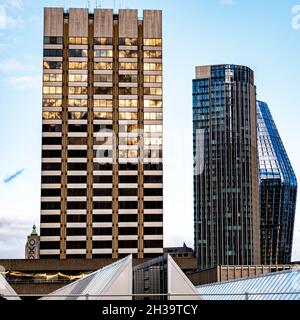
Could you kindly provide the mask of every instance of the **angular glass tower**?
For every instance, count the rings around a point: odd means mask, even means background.
[[[291,259],[296,200],[297,192],[297,180],[281,139],[267,104],[258,100],[257,105],[257,111],[258,135],[257,133],[258,144],[260,195],[261,225],[261,258],[262,264],[285,264],[290,263]]]
[[[196,77],[193,81],[193,142],[194,164],[194,226],[195,250],[198,260],[198,266],[199,270],[211,268],[221,264],[229,265],[254,264],[260,264],[260,227],[258,181],[256,115],[256,91],[253,72],[249,67],[233,65],[196,66]]]

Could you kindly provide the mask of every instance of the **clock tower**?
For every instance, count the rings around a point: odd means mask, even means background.
[[[40,257],[40,252],[39,254],[40,248],[40,238],[38,234],[37,235],[36,227],[34,224],[33,227],[31,234],[27,236],[27,242],[25,248],[25,259],[39,259]]]

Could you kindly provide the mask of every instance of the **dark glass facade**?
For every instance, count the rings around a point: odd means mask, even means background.
[[[297,190],[297,180],[281,139],[267,104],[258,100],[257,104],[258,142],[259,172],[260,203],[261,217],[261,256],[262,264],[285,264],[290,263],[291,259],[294,224],[296,202]]]
[[[198,268],[202,270],[221,265],[260,264],[259,206],[257,153],[256,118],[256,90],[254,84],[253,71],[247,67],[234,65],[215,65],[211,66],[196,67],[196,77],[193,81],[193,144],[194,166],[194,232],[195,250],[198,261]]]

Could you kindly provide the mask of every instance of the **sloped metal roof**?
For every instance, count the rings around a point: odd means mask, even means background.
[[[42,300],[78,300],[87,299],[91,300],[112,299],[132,299],[132,255],[129,256],[94,272],[64,287],[57,290],[42,298]],[[119,295],[121,296],[114,296]]]
[[[0,273],[0,297],[2,297],[7,300],[21,300],[17,294],[14,290],[2,275]]]
[[[236,280],[232,280],[224,282],[198,286],[197,289],[198,292],[204,300],[279,300],[300,300],[300,269],[291,269],[291,270],[265,274],[260,276],[245,278]]]

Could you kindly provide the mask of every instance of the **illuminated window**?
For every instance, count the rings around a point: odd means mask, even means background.
[[[144,145],[154,145],[152,146],[162,145],[162,138],[160,137],[150,137],[152,138],[145,137],[144,140]]]
[[[113,103],[113,101],[111,100],[97,99],[95,100],[94,101],[94,107],[112,107]]]
[[[122,70],[137,70],[138,64],[136,63],[126,62],[123,62],[119,63],[119,69]]]
[[[87,45],[88,43],[88,38],[86,37],[69,37],[69,44],[74,45]]]
[[[162,88],[144,88],[144,94],[147,95],[162,95]]]
[[[122,145],[137,145],[139,140],[139,138],[137,137],[119,137],[119,144]]]
[[[87,62],[69,62],[69,69],[86,70],[87,70]]]
[[[161,133],[162,131],[162,125],[144,125],[144,131],[147,133]]]
[[[138,151],[136,150],[119,150],[119,157],[122,158],[137,158],[138,154]]]
[[[62,74],[54,74],[50,73],[52,74],[44,74],[43,77],[43,81],[46,82],[61,82],[62,80]]]
[[[119,107],[137,107],[137,100],[129,99],[125,100],[119,100]]]
[[[144,82],[147,83],[162,83],[162,76],[152,75],[144,75]]]
[[[68,112],[68,119],[77,120],[82,119],[86,119],[87,117],[87,113],[85,112]]]
[[[97,50],[99,49],[95,50],[94,51],[94,57],[111,57],[113,56],[113,52],[112,50],[102,49]]]
[[[85,99],[69,99],[68,102],[69,107],[87,107],[87,100]]]
[[[62,100],[60,99],[43,99],[43,107],[61,107],[62,105]]]
[[[60,120],[61,118],[61,112],[43,112],[43,119],[50,120]]]
[[[144,100],[144,107],[153,108],[162,108],[162,101],[160,100]]]
[[[95,62],[94,65],[94,69],[97,70],[112,70],[113,66],[114,65],[110,62]]]
[[[46,94],[62,94],[62,87],[51,87],[45,86],[47,87],[43,87],[43,93]]]
[[[130,133],[137,132],[138,128],[138,126],[133,124],[125,124],[123,125],[119,125],[119,132],[124,133]]]
[[[135,46],[138,45],[138,41],[137,38],[119,38],[119,45]]]
[[[144,58],[162,58],[162,51],[156,50],[145,50],[144,53]]]
[[[87,87],[68,87],[68,93],[71,94],[87,94]]]
[[[69,80],[69,82],[87,82],[88,80],[88,75],[84,74],[69,74],[68,78]]]
[[[112,118],[112,112],[94,112],[94,119],[96,119],[111,120]]]
[[[61,70],[62,68],[62,62],[58,61],[44,61],[43,64],[43,68],[46,69],[57,69]]]
[[[100,74],[95,74],[94,77],[94,82],[111,82],[113,81],[113,77],[112,75]]]
[[[122,120],[137,120],[137,113],[135,112],[120,112],[119,115],[119,119]]]
[[[94,38],[94,45],[112,45],[113,43],[112,38],[98,37],[99,38]]]
[[[150,38],[152,39],[144,39],[144,45],[147,46],[162,46],[162,39],[156,39]]]
[[[162,64],[160,63],[144,63],[144,70],[149,71],[161,71],[162,69]]]
[[[145,112],[144,115],[144,119],[147,120],[162,120],[162,113],[152,112],[148,113],[150,112]]]
[[[136,50],[120,50],[119,53],[119,58],[137,58],[138,56],[138,51]]]

